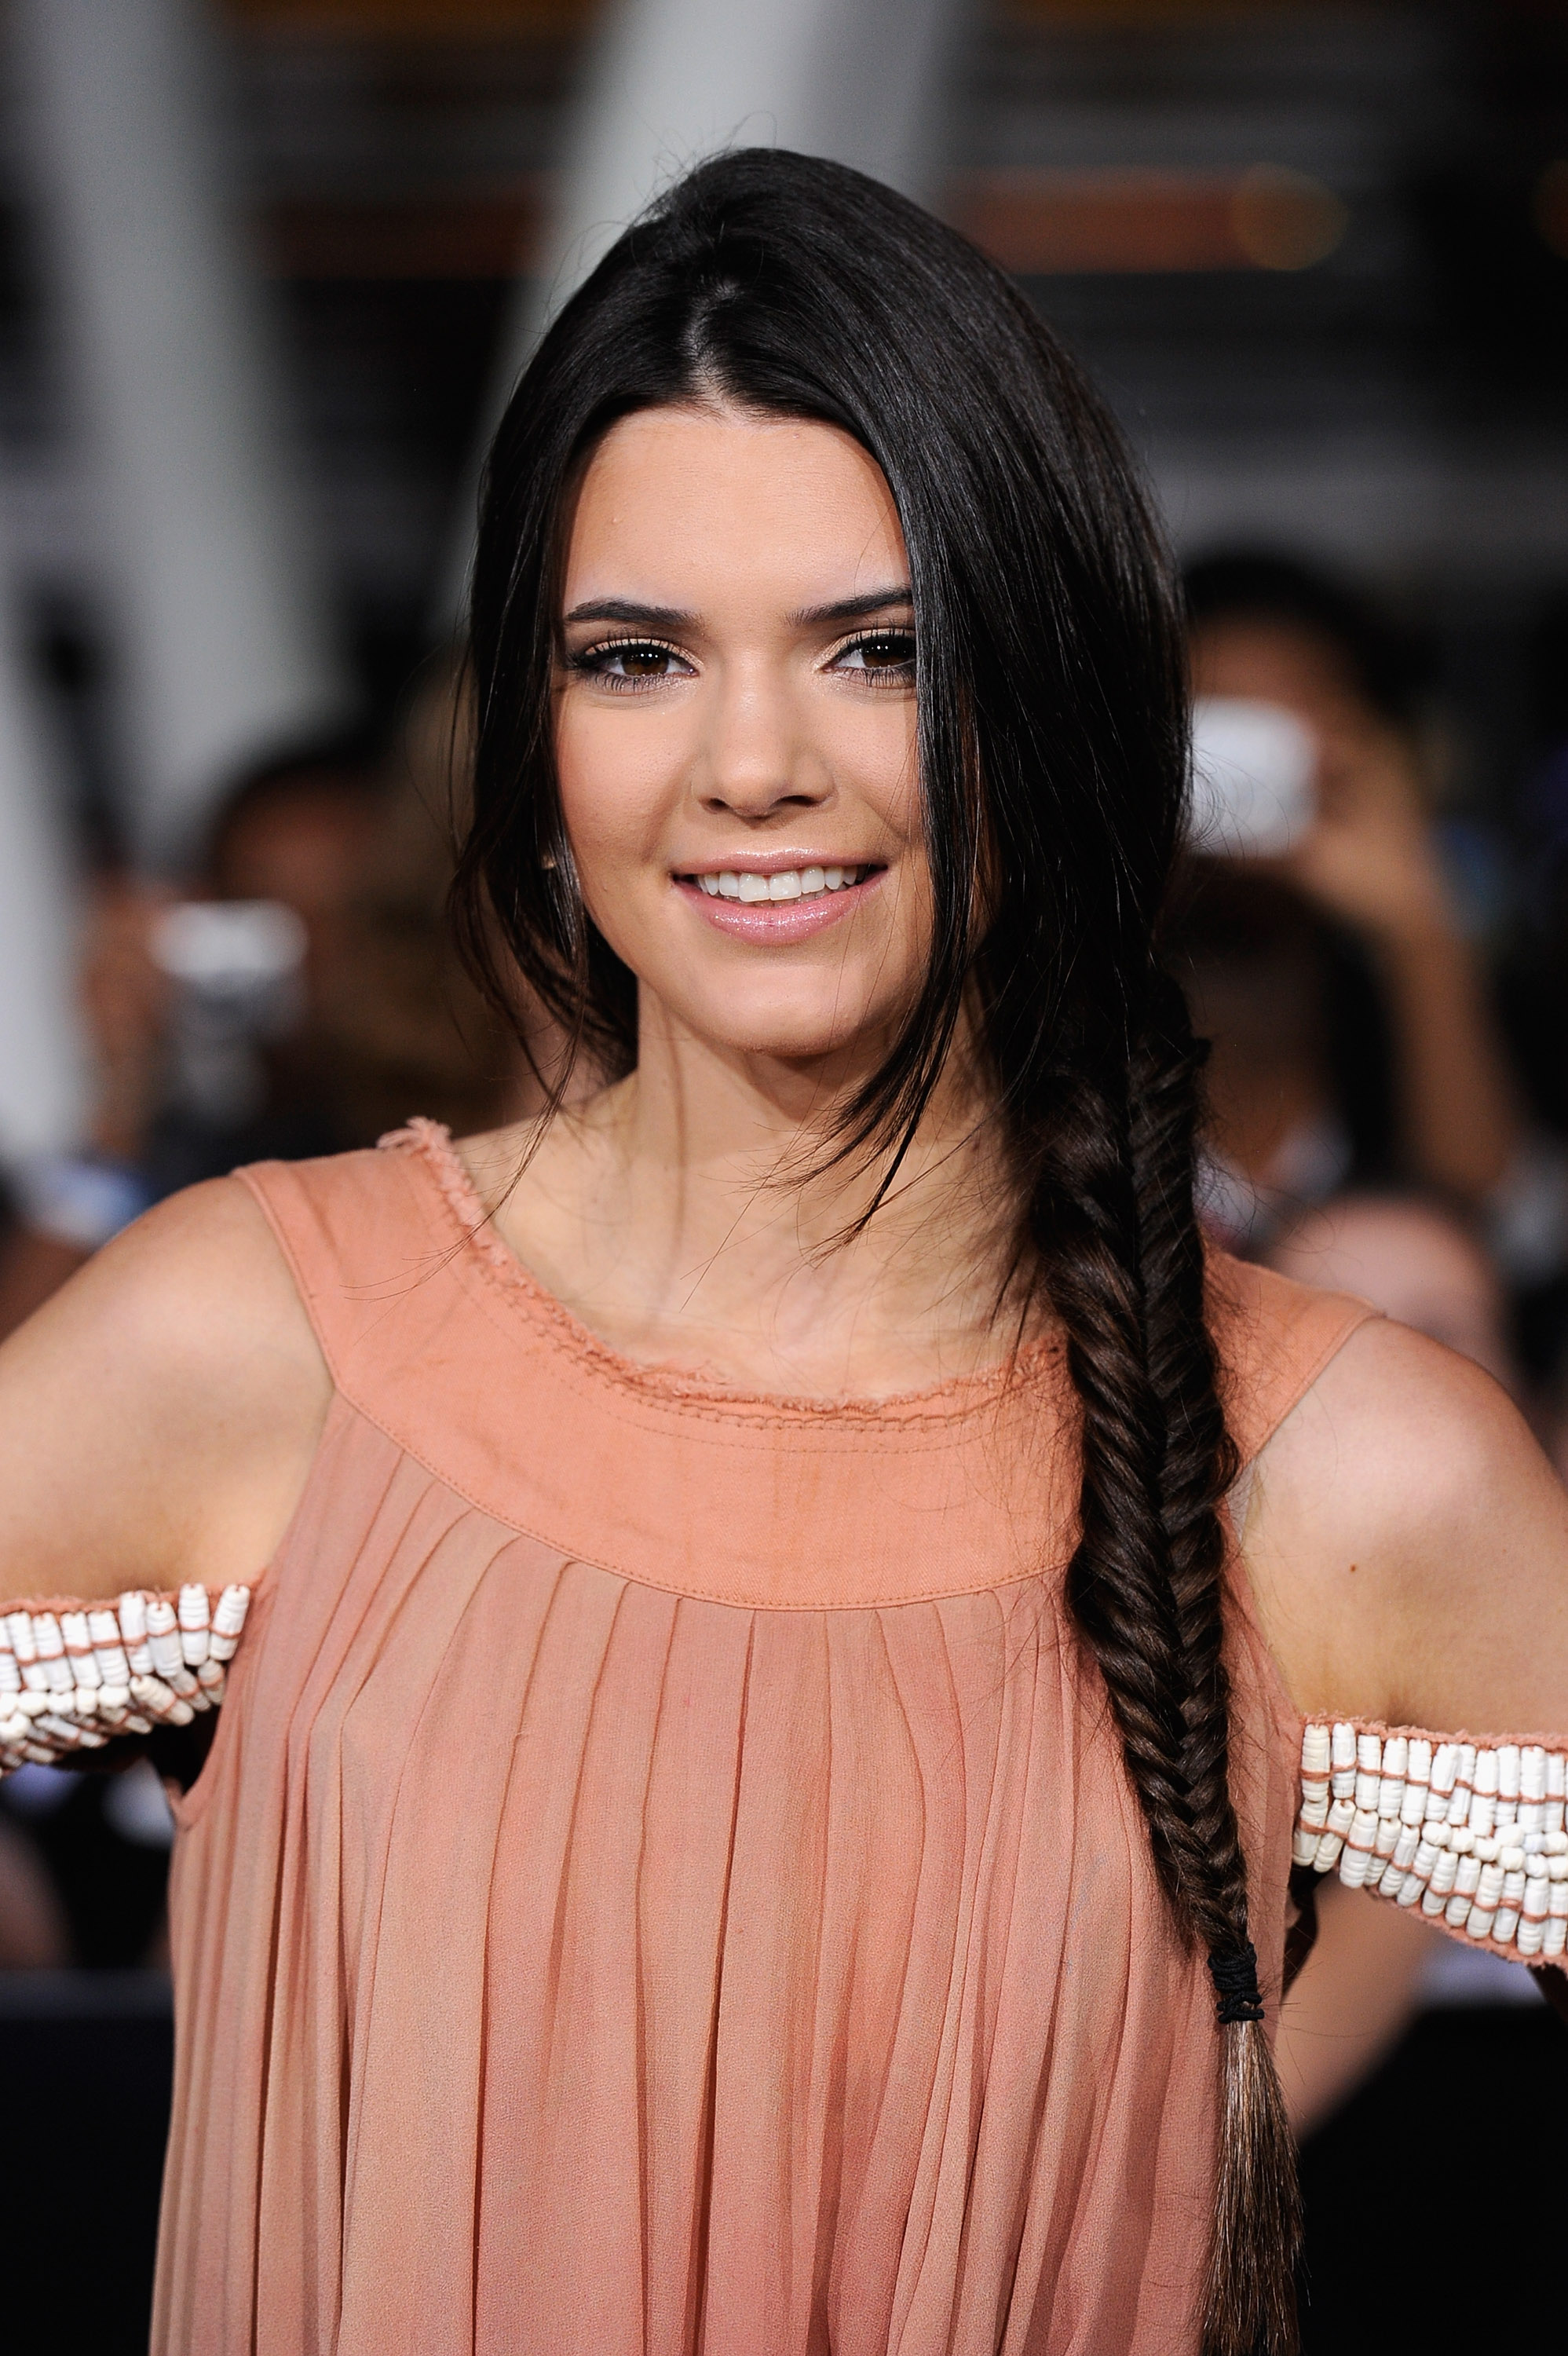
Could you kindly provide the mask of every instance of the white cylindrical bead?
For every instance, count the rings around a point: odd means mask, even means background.
[[[1467,1824],[1473,1792],[1473,1782],[1477,1752],[1474,1744],[1460,1743],[1455,1784],[1448,1813],[1448,1822],[1452,1826]]]
[[[1520,1746],[1512,1744],[1499,1745],[1497,1755],[1499,1765],[1499,1794],[1501,1801],[1513,1803],[1516,1806],[1521,1796],[1521,1751]]]
[[[219,1633],[237,1637],[244,1628],[251,1590],[243,1584],[235,1583],[225,1586],[214,1612],[213,1625]]]
[[[1416,1848],[1406,1879],[1399,1893],[1399,1903],[1407,1906],[1413,1904],[1432,1881],[1438,1861],[1445,1853],[1432,1843],[1423,1840]]]
[[[154,1672],[181,1697],[195,1702],[197,1690],[195,1678],[186,1665],[175,1608],[161,1597],[149,1598],[146,1607],[147,1641],[152,1654]]]
[[[242,1584],[231,1584],[223,1590],[213,1613],[210,1650],[213,1657],[226,1661],[230,1658],[245,1624],[251,1600],[251,1590]]]
[[[1402,1876],[1412,1869],[1420,1843],[1420,1829],[1414,1826],[1401,1826],[1392,1854],[1392,1862]]]
[[[1477,1751],[1475,1768],[1473,1792],[1468,1820],[1472,1830],[1480,1836],[1489,1836],[1496,1826],[1499,1772],[1497,1752],[1489,1749]]]
[[[1339,1863],[1339,1876],[1347,1887],[1357,1888],[1364,1885],[1372,1864],[1372,1847],[1379,1821],[1372,1810],[1357,1808]]]
[[[1301,1767],[1304,1779],[1328,1776],[1332,1763],[1332,1739],[1328,1725],[1310,1722],[1304,1727],[1302,1742]]]
[[[1405,1785],[1409,1746],[1407,1738],[1395,1734],[1383,1741],[1381,1767],[1377,1807],[1380,1817],[1397,1817],[1402,1807]]]
[[[1561,1957],[1568,1944],[1568,1919],[1553,1917],[1548,1921],[1543,1932],[1541,1952],[1544,1958],[1551,1959]]]
[[[1333,1869],[1338,1863],[1344,1847],[1344,1835],[1332,1827],[1332,1824],[1319,1837],[1313,1860],[1316,1872],[1325,1874]]]
[[[1314,1793],[1304,1793],[1297,1821],[1302,1826],[1319,1831],[1326,1826],[1329,1809],[1329,1796],[1326,1783]]]
[[[1298,1826],[1293,1834],[1292,1849],[1292,1864],[1298,1867],[1315,1865],[1320,1836],[1315,1830]]]
[[[1533,1932],[1536,1944],[1529,1952],[1539,1951],[1540,1937],[1549,1915],[1550,1884],[1544,1874],[1531,1874],[1526,1878],[1521,1912],[1520,1939],[1522,1947],[1527,1933]]]
[[[118,1597],[117,1617],[132,1676],[147,1676],[153,1673],[152,1655],[147,1642],[146,1599],[139,1590],[128,1590]]]
[[[1420,1824],[1424,1817],[1429,1793],[1432,1761],[1432,1744],[1426,1738],[1412,1738],[1409,1742],[1405,1791],[1401,1808],[1402,1820],[1408,1824]]]
[[[1353,1795],[1359,1811],[1367,1810],[1376,1813],[1381,1769],[1382,1749],[1381,1739],[1376,1736],[1363,1733],[1357,1737],[1357,1772]]]
[[[51,1612],[32,1614],[33,1639],[37,1658],[45,1672],[49,1691],[57,1708],[64,1696],[74,1693],[75,1679],[66,1660],[63,1639],[58,1621]]]
[[[1349,1722],[1340,1721],[1334,1724],[1331,1736],[1331,1784],[1334,1799],[1353,1798],[1357,1747],[1355,1728]]]
[[[89,1612],[89,1628],[101,1687],[101,1709],[108,1712],[123,1711],[129,1700],[129,1669],[113,1612],[101,1608]]]
[[[1386,1864],[1381,1873],[1374,1882],[1369,1881],[1369,1888],[1374,1888],[1377,1895],[1397,1901],[1406,1878],[1406,1871],[1391,1859]]]
[[[1377,1827],[1373,1843],[1373,1857],[1385,1864],[1392,1857],[1401,1831],[1397,1818],[1380,1815],[1377,1820]]]
[[[207,1660],[208,1654],[208,1635],[211,1616],[209,1600],[205,1587],[196,1583],[181,1585],[178,1599],[177,1614],[184,1661],[187,1667],[197,1669]]]
[[[97,1713],[101,1681],[91,1641],[85,1611],[70,1611],[60,1614],[61,1632],[74,1684],[73,1704],[78,1716],[91,1718]]]
[[[139,1707],[156,1721],[182,1725],[189,1724],[194,1714],[189,1704],[178,1696],[159,1676],[133,1676],[131,1688],[133,1697]]]
[[[1564,1789],[1565,1776],[1568,1772],[1568,1762],[1562,1753],[1548,1751],[1546,1762],[1546,1791],[1542,1827],[1550,1833],[1564,1830]]]
[[[146,1606],[146,1628],[155,1673],[167,1682],[172,1671],[183,1667],[183,1655],[179,1644],[176,1614],[164,1598],[150,1598]]]
[[[1438,1854],[1431,1878],[1431,1890],[1440,1898],[1445,1898],[1454,1890],[1460,1858],[1452,1849],[1445,1849]]]

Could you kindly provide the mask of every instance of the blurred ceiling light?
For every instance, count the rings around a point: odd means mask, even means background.
[[[1340,242],[1349,220],[1347,207],[1329,189],[1300,174],[1262,166],[1236,177],[1143,170],[1006,171],[965,176],[953,187],[950,209],[958,225],[1006,268],[1020,274],[1206,272],[1247,269],[1299,270],[1322,260]]]
[[[606,0],[226,0],[224,14],[260,32],[397,39],[545,37],[587,32],[603,12]]]
[[[1568,161],[1557,160],[1548,165],[1541,174],[1535,187],[1532,207],[1534,222],[1541,239],[1552,252],[1568,259]]]
[[[1232,221],[1238,246],[1258,267],[1291,272],[1307,268],[1327,258],[1341,243],[1350,220],[1348,207],[1333,191],[1308,177],[1285,169],[1259,166],[1243,174],[1232,197]]]

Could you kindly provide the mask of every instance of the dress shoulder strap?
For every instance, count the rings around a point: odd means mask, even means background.
[[[1244,1465],[1252,1461],[1355,1330],[1382,1313],[1355,1296],[1307,1287],[1217,1250],[1210,1252],[1208,1265],[1209,1321],[1221,1361],[1221,1387],[1230,1428]]]
[[[337,1387],[352,1392],[369,1355],[384,1370],[408,1362],[417,1333],[422,1341],[451,1320],[464,1295],[454,1267],[454,1238],[432,1214],[432,1188],[412,1132],[400,1130],[370,1149],[308,1161],[260,1162],[234,1173],[258,1202],[284,1254]]]

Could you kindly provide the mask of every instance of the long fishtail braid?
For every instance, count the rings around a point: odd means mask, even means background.
[[[1067,1577],[1067,1603],[1103,1674],[1162,1886],[1182,1933],[1207,1954],[1215,1981],[1221,2039],[1219,2167],[1202,2319],[1202,2356],[1290,2356],[1296,2345],[1294,2271],[1298,2238],[1294,2151],[1266,2035],[1248,1930],[1246,1867],[1229,1786],[1229,1690],[1223,1658],[1223,1498],[1235,1472],[1204,1312],[1204,1251],[1193,1208],[1193,1155],[1200,1057],[1179,991],[1160,980],[1152,986],[1147,1021],[1115,1100],[1078,1082],[1067,1089],[1034,1193],[1036,1237],[1046,1287],[1066,1329],[1069,1368],[1083,1411],[1080,1537]]]

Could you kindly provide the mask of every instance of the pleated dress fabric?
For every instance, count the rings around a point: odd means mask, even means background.
[[[1190,2351],[1213,2162],[1216,2036],[1205,1967],[1172,1937],[1099,1683],[1068,1633],[1061,1580],[1072,1539],[1077,1427],[1058,1354],[899,1400],[837,1405],[751,1398],[628,1364],[601,1345],[526,1275],[488,1227],[444,1133],[421,1122],[376,1151],[243,1173],[286,1253],[333,1372],[336,1394],[305,1495],[258,1593],[208,1765],[181,1805],[172,1888],[177,2059],[153,2338],[167,2356],[1135,2356]],[[1235,1769],[1264,1976],[1277,1990],[1300,1729],[1236,1578],[1230,1601]],[[1250,1454],[1367,1312],[1221,1261],[1211,1285],[1233,1430]]]

